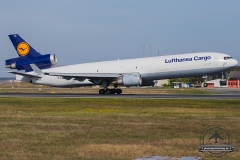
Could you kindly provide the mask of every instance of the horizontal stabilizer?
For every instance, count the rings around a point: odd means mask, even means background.
[[[30,65],[32,69],[35,73],[42,74],[43,72],[34,64],[30,64]]]
[[[10,73],[24,76],[28,77],[37,78],[41,78],[43,77],[39,75],[35,75],[26,73],[11,71],[8,71],[8,73]]]

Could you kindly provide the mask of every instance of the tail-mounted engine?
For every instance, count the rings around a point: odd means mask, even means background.
[[[34,64],[40,68],[41,69],[49,68],[57,63],[57,59],[55,54],[45,54],[47,55],[43,55],[35,57],[30,57],[24,56],[26,57],[20,57],[6,60],[6,68],[15,69],[20,70],[31,71],[32,69],[30,65],[30,64]]]

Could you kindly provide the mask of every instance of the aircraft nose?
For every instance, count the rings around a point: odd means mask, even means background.
[[[234,59],[234,62],[233,63],[235,67],[238,63],[238,61]]]

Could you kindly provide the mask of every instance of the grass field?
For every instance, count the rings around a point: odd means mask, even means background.
[[[210,125],[221,125],[228,129],[232,136],[235,153],[216,157],[208,153],[199,154],[206,160],[218,159],[223,160],[229,159],[240,160],[240,155],[239,151],[240,141],[240,100],[165,100],[143,99],[65,99],[57,98],[53,99],[49,98],[44,99],[40,98],[0,98],[0,159],[90,159],[117,159],[121,160],[132,159],[145,155],[150,156],[157,155],[168,156],[166,155],[179,156],[198,156],[198,149],[202,132]]]

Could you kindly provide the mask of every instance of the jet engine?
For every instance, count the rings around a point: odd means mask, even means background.
[[[120,77],[115,81],[112,83],[115,84],[127,86],[137,86],[142,84],[142,79],[141,75],[136,73],[137,74],[125,74]]]
[[[29,71],[32,70],[30,64],[34,64],[40,68],[40,69],[49,68],[57,63],[57,59],[55,54],[45,54],[47,55],[43,55],[35,57],[20,57],[6,60],[6,68],[21,70]]]

